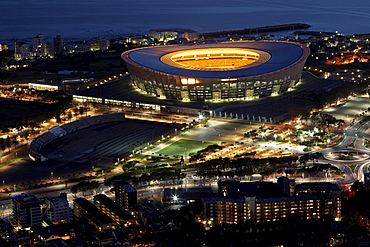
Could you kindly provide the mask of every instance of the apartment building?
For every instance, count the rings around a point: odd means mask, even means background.
[[[301,219],[320,219],[327,215],[332,215],[337,221],[341,220],[341,203],[340,190],[338,185],[329,183],[309,183],[293,186],[294,180],[284,179],[283,177],[276,186],[280,188],[282,196],[274,196],[272,197],[260,195],[261,189],[264,186],[271,189],[271,183],[255,182],[247,182],[241,183],[238,181],[233,181],[219,182],[219,197],[207,198],[202,198],[203,206],[203,214],[204,220],[210,220],[217,224],[224,224],[222,223],[232,224],[247,220],[252,220],[256,222],[280,221],[288,217],[297,217]],[[290,192],[292,187],[296,188],[295,193]],[[259,189],[258,197],[254,195]]]
[[[217,197],[212,198],[205,198],[201,201],[203,201],[203,211],[204,219],[212,221],[216,224],[236,224],[251,219],[251,206],[246,202],[245,198],[237,198]]]
[[[73,212],[76,217],[84,218],[86,219],[92,224],[100,231],[114,228],[115,224],[115,222],[110,217],[105,214],[100,210],[93,204],[86,199],[84,198],[78,198],[73,201]]]
[[[121,180],[116,180],[118,181],[115,181],[114,189],[115,197],[115,201],[117,205],[127,211],[129,211],[131,207],[135,206],[137,203],[137,192],[135,188],[133,186],[126,182]]]
[[[35,195],[31,193],[27,194],[21,193],[23,194],[17,194],[12,197],[13,207],[13,212],[14,220],[16,225],[22,228],[28,228],[37,225],[41,224],[42,220],[42,216],[41,205],[40,200]]]
[[[64,192],[62,195],[54,197],[48,197],[46,200],[46,210],[45,210],[47,218],[53,223],[59,223],[68,221],[72,220],[73,216],[72,210],[69,206],[66,195]]]
[[[99,209],[105,214],[115,221],[116,224],[120,226],[125,226],[125,227],[130,225],[137,224],[137,222],[132,215],[120,207],[112,200],[105,195],[104,194],[94,195],[94,202],[95,206]]]
[[[316,195],[300,195],[302,196],[297,196],[273,198],[255,199],[255,207],[252,213],[254,221],[258,223],[259,222],[274,221],[279,221],[287,217],[297,217],[303,219],[318,219],[322,218],[326,215],[333,215],[337,221],[341,219],[341,201],[339,197],[333,197],[325,195],[318,196]]]
[[[15,60],[19,60],[26,59],[30,57],[30,48],[28,44],[22,41],[16,41],[14,45],[15,50],[14,57]]]

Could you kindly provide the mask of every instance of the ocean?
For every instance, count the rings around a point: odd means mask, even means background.
[[[323,31],[337,31],[344,34],[365,33],[370,32],[370,1],[362,0],[286,0],[282,1],[262,0],[189,0],[183,1],[167,0],[41,0],[2,0],[0,11],[0,43],[12,43],[16,40],[24,40],[28,42],[31,37],[41,34],[50,39],[58,35],[70,40],[83,40],[98,36],[110,38],[134,34],[147,34],[150,29],[167,28],[188,28],[200,32],[204,32],[239,29],[290,23],[305,23],[313,26],[308,30]]]

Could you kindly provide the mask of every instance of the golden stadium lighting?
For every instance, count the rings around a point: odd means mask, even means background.
[[[175,63],[189,68],[219,69],[226,68],[236,68],[245,66],[252,63],[256,61],[260,58],[260,54],[249,50],[241,49],[237,49],[226,48],[222,49],[203,49],[179,52],[176,53],[169,58]]]

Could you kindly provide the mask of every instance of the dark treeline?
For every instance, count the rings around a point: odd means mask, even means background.
[[[221,158],[209,160],[195,165],[195,169],[197,170],[197,175],[201,177],[208,178],[212,178],[217,176],[221,177],[222,176],[234,177],[235,176],[249,176],[255,173],[259,172],[263,175],[268,176],[275,172],[278,166],[290,166],[294,162],[298,160],[298,156],[289,156],[285,157],[274,157],[261,159],[259,158],[244,157],[236,159],[225,158]]]

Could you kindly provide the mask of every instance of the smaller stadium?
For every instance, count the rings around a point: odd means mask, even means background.
[[[114,113],[80,119],[76,121],[52,128],[47,132],[34,139],[30,145],[29,152],[29,157],[34,161],[41,162],[46,161],[71,162],[71,161],[84,163],[95,164],[103,160],[111,162],[118,158],[123,158],[129,155],[133,152],[144,148],[150,143],[168,135],[174,134],[176,128],[181,128],[180,125],[172,123],[165,123],[131,119],[126,119],[124,113]]]
[[[309,48],[300,44],[291,42],[271,41],[249,41],[247,42],[232,42],[185,46],[164,46],[134,49],[123,53],[122,57],[128,68],[134,87],[143,93],[165,99],[188,101],[207,101],[211,102],[232,101],[253,100],[261,97],[277,95],[288,90],[297,84],[301,76],[304,64],[309,54]]]

